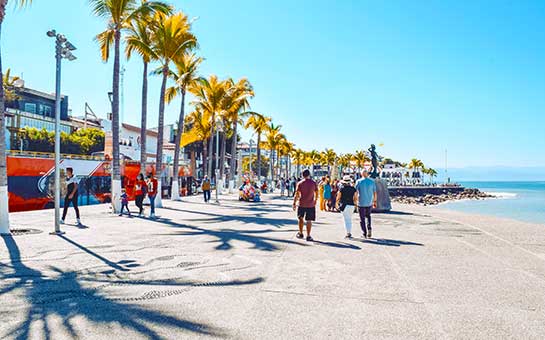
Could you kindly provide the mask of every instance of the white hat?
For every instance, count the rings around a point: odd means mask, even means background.
[[[343,177],[342,182],[346,184],[351,184],[352,182],[352,177],[351,179],[350,175],[346,175],[344,176]]]

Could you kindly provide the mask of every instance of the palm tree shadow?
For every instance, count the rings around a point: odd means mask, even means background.
[[[362,244],[363,243],[386,246],[394,247],[407,246],[424,246],[424,244],[420,243],[399,240],[387,239],[380,239],[376,238],[374,239],[369,239],[361,240]]]
[[[157,222],[169,225],[176,228],[189,229],[187,230],[169,234],[167,235],[190,236],[211,236],[215,239],[208,242],[213,243],[219,243],[215,248],[217,250],[229,250],[233,248],[232,241],[238,241],[253,245],[253,249],[270,252],[280,250],[280,247],[275,243],[286,244],[290,244],[302,246],[307,246],[305,245],[291,240],[275,238],[262,235],[263,234],[275,232],[291,232],[293,231],[275,230],[271,229],[255,230],[220,229],[216,230],[212,229],[207,229],[190,225],[177,223],[169,219],[164,219],[164,218]]]
[[[107,328],[117,326],[125,328],[151,339],[161,339],[165,338],[160,330],[167,329],[169,335],[174,330],[182,331],[197,335],[208,335],[216,337],[221,337],[227,335],[221,329],[205,324],[189,320],[184,320],[161,312],[150,310],[138,305],[129,303],[135,298],[109,298],[101,293],[100,287],[89,287],[83,284],[89,281],[113,283],[108,281],[92,280],[86,280],[73,271],[66,272],[54,267],[49,267],[53,275],[46,275],[39,271],[28,267],[22,262],[19,249],[12,236],[1,236],[8,249],[11,262],[11,266],[0,266],[0,278],[17,278],[14,282],[0,279],[0,282],[8,283],[0,289],[0,296],[21,289],[24,301],[27,306],[21,322],[15,325],[4,334],[0,334],[0,338],[28,339],[34,337],[49,339],[59,338],[53,332],[58,329],[59,324],[52,325],[51,320],[62,320],[62,329],[76,339],[85,334],[79,334],[76,325],[81,323],[82,317],[91,324],[102,324]],[[197,286],[200,284],[189,282],[163,282],[159,279],[148,283],[154,285],[189,286]],[[217,282],[212,286],[244,285],[262,282],[262,278],[248,281]],[[149,284],[136,281],[132,284]]]

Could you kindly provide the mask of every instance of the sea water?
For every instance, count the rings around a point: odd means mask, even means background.
[[[477,188],[482,191],[495,195],[497,198],[481,200],[465,200],[448,202],[439,206],[439,207],[452,210],[511,218],[523,221],[545,224],[545,181],[537,182],[460,182],[465,188]]]

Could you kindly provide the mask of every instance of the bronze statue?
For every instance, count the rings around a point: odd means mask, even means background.
[[[378,167],[378,155],[376,151],[376,148],[374,144],[371,144],[371,146],[368,150],[371,156],[371,160],[372,166],[373,168],[371,174],[370,172],[370,177],[372,178],[376,178],[379,176]]]

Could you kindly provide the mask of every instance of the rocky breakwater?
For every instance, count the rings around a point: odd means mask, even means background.
[[[495,196],[488,194],[477,189],[471,188],[467,188],[462,191],[458,192],[451,192],[440,194],[427,194],[420,196],[409,196],[401,195],[392,197],[392,201],[394,202],[406,204],[431,205],[435,205],[449,201],[462,200],[472,199],[477,200],[491,198],[495,198]]]

